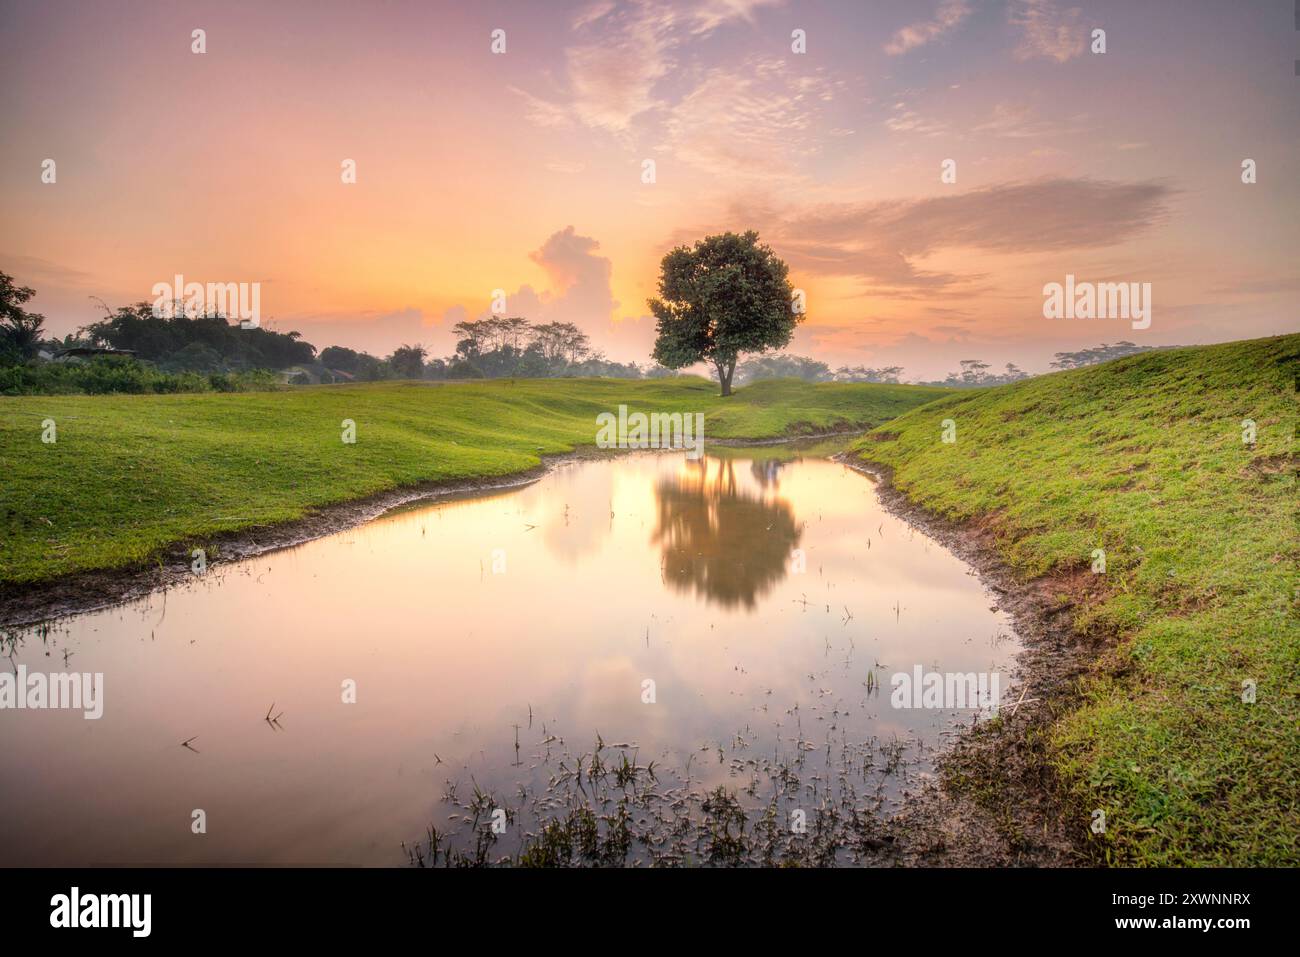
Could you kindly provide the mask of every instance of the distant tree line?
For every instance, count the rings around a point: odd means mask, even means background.
[[[263,328],[243,328],[219,315],[156,315],[150,302],[106,310],[106,317],[60,339],[43,337],[44,317],[23,308],[35,293],[0,273],[0,392],[44,391],[43,382],[53,391],[83,390],[102,391],[189,391],[202,388],[232,389],[262,387],[278,381],[302,382],[373,381],[388,379],[466,379],[580,376],[626,378],[661,378],[680,374],[659,364],[619,363],[592,349],[589,337],[571,322],[532,323],[522,317],[494,317],[455,323],[456,347],[452,355],[432,358],[422,345],[403,344],[384,358],[341,346],[329,346],[319,351],[296,331],[282,333]],[[836,370],[813,358],[783,353],[764,353],[747,358],[733,368],[736,385],[764,379],[793,378],[810,382],[900,383],[903,367],[839,366]],[[928,384],[964,388],[994,386],[1028,378],[1015,364],[1007,363],[1001,373],[990,372],[990,365],[978,359],[962,359],[959,370]],[[1073,352],[1057,353],[1051,367],[1069,370],[1151,349],[1122,341]],[[40,359],[62,359],[72,355],[81,364],[95,363],[95,372],[42,369]]]
[[[153,362],[165,370],[203,372],[260,369],[280,369],[314,360],[317,350],[297,332],[280,333],[260,327],[244,329],[219,315],[186,316],[181,309],[172,317],[156,316],[151,303],[142,302],[131,306],[121,307],[104,319],[83,327],[74,341],[80,344],[132,352],[139,359]]]
[[[1061,352],[1056,354],[1051,366],[1058,369],[1070,369],[1077,368],[1148,351],[1156,347],[1138,345],[1127,341],[1121,341],[1112,345],[1104,343],[1097,347],[1074,352]]]
[[[959,361],[959,371],[949,373],[945,379],[920,384],[945,386],[953,388],[976,388],[1007,384],[1030,377],[1013,363],[1006,363],[1002,373],[989,372],[991,365],[978,359],[964,359]]]

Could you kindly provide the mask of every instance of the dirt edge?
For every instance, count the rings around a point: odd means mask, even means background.
[[[940,780],[913,797],[902,812],[888,822],[892,852],[881,862],[915,866],[1036,867],[1086,866],[1098,863],[1087,842],[1089,819],[1072,804],[1048,759],[1047,743],[1052,725],[1081,704],[1080,680],[1116,638],[1112,635],[1080,635],[1073,625],[1073,612],[1082,596],[1099,597],[1095,585],[1068,573],[1025,581],[1009,568],[999,553],[996,517],[964,522],[951,521],[916,504],[894,484],[892,468],[860,459],[850,450],[833,458],[874,482],[885,509],[924,531],[974,568],[1003,611],[1007,612],[1023,645],[1016,662],[1012,688],[998,718],[961,732],[937,762]]]
[[[332,504],[308,508],[302,518],[202,537],[186,538],[163,547],[154,559],[132,565],[86,571],[32,582],[0,583],[0,628],[21,629],[60,617],[83,614],[143,597],[153,591],[191,580],[192,549],[204,548],[208,566],[239,561],[272,551],[298,546],[314,539],[366,523],[394,509],[418,503],[515,489],[534,483],[559,466],[569,462],[617,455],[627,451],[582,445],[570,452],[542,455],[539,466],[499,476],[422,482]],[[777,438],[751,439],[735,438],[707,440],[706,446],[749,447],[810,442],[862,434],[872,426],[868,422],[849,429],[842,422],[835,428],[821,432],[802,431]]]

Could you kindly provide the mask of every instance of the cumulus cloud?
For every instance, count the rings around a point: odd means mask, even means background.
[[[897,31],[885,47],[885,52],[891,56],[903,54],[913,49],[924,45],[950,31],[962,23],[970,15],[971,10],[965,0],[942,0],[935,13],[930,19],[910,24]]]
[[[572,322],[590,336],[592,347],[616,358],[647,361],[656,335],[655,320],[648,316],[616,316],[621,304],[614,297],[612,290],[612,264],[609,258],[599,254],[600,243],[592,237],[578,234],[572,225],[554,233],[528,257],[546,273],[547,288],[539,292],[526,283],[506,295],[506,315],[525,317],[535,324],[554,322]],[[456,306],[446,312],[444,320],[447,327],[470,316],[463,306]],[[492,315],[485,307],[472,318],[483,319]]]
[[[566,321],[584,324],[608,322],[619,305],[612,295],[612,264],[608,257],[598,255],[599,244],[594,238],[578,235],[572,225],[548,238],[542,246],[528,257],[547,273],[551,291],[541,305],[547,321]]]

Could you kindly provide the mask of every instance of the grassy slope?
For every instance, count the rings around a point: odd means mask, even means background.
[[[1100,857],[1120,864],[1300,864],[1300,628],[1298,624],[1295,426],[1300,335],[1159,352],[989,390],[955,395],[907,413],[858,445],[862,457],[894,467],[895,483],[915,501],[950,518],[991,520],[1004,556],[1025,577],[1090,570],[1092,549],[1104,548],[1107,562],[1104,595],[1078,611],[1076,626],[1118,634],[1120,643],[1088,680],[1083,706],[1053,729],[1052,754],[1079,817],[1080,833],[1086,833],[1090,808],[1106,810],[1106,834],[1093,838]],[[941,421],[950,418],[957,424],[957,443],[940,443]],[[1242,419],[1257,422],[1257,445],[1242,443]],[[1257,681],[1257,703],[1242,703],[1242,681]]]
[[[152,396],[0,398],[0,583],[38,581],[77,571],[117,567],[148,560],[167,544],[300,517],[308,509],[423,481],[506,475],[538,465],[540,456],[595,443],[597,414],[626,403],[631,411],[700,411],[706,414],[705,438],[762,437],[841,424],[877,424],[945,392],[908,386],[809,384],[792,381],[759,382],[722,401],[704,379],[635,382],[611,380],[529,380],[437,385],[410,382],[306,388],[289,392]],[[347,417],[357,422],[357,444],[342,444],[340,422]],[[53,417],[58,429],[56,444],[41,444],[41,421]]]

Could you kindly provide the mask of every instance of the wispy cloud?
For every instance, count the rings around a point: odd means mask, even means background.
[[[950,31],[963,22],[972,13],[969,5],[963,0],[942,0],[932,18],[911,24],[897,31],[885,47],[885,52],[890,55],[900,55],[913,49],[924,45]]]
[[[676,41],[671,33],[677,18],[670,9],[655,10],[647,6],[637,6],[606,14],[593,24],[601,29],[584,31],[591,35],[587,41],[566,49],[567,73],[571,91],[571,107],[577,118],[587,125],[613,132],[627,131],[633,119],[658,105],[653,90],[657,82],[668,74],[673,66],[670,52]]]
[[[511,91],[525,99],[528,118],[538,126],[562,127],[574,120],[593,128],[617,134],[626,134],[638,118],[670,105],[656,94],[656,86],[678,66],[678,56],[683,47],[733,22],[753,22],[758,9],[779,6],[784,0],[710,0],[686,5],[654,4],[646,2],[616,3],[611,0],[600,0],[578,12],[571,24],[578,41],[565,49],[565,74],[568,84],[567,96],[558,101],[542,99],[516,87]]]
[[[1079,26],[1079,8],[1062,8],[1053,0],[1014,0],[1008,12],[1011,23],[1021,29],[1021,39],[1014,53],[1017,59],[1047,58],[1062,63],[1082,54],[1085,46],[1083,27]]]
[[[751,210],[736,210],[742,220],[767,222],[763,236],[787,254],[793,266],[820,275],[855,277],[879,287],[936,292],[946,287],[978,280],[983,276],[925,271],[916,262],[940,250],[962,248],[1011,255],[1103,247],[1119,243],[1163,221],[1173,189],[1158,182],[1125,183],[1090,179],[1054,178],[996,185],[955,195],[910,200],[826,205],[804,213],[766,209],[758,221]]]
[[[764,7],[775,7],[783,5],[784,0],[705,0],[688,13],[692,33],[699,35],[706,34],[730,22],[738,20],[753,24],[755,11]]]
[[[1028,103],[1001,101],[994,106],[991,116],[971,127],[971,132],[1012,139],[1033,139],[1059,144],[1087,130],[1088,116],[1081,113],[1058,119],[1042,120]]]
[[[802,74],[781,58],[750,58],[737,69],[710,69],[692,90],[671,108],[666,125],[669,147],[677,159],[722,176],[794,176],[802,162],[821,150],[820,138],[810,134],[834,97],[838,84],[819,71]]]

